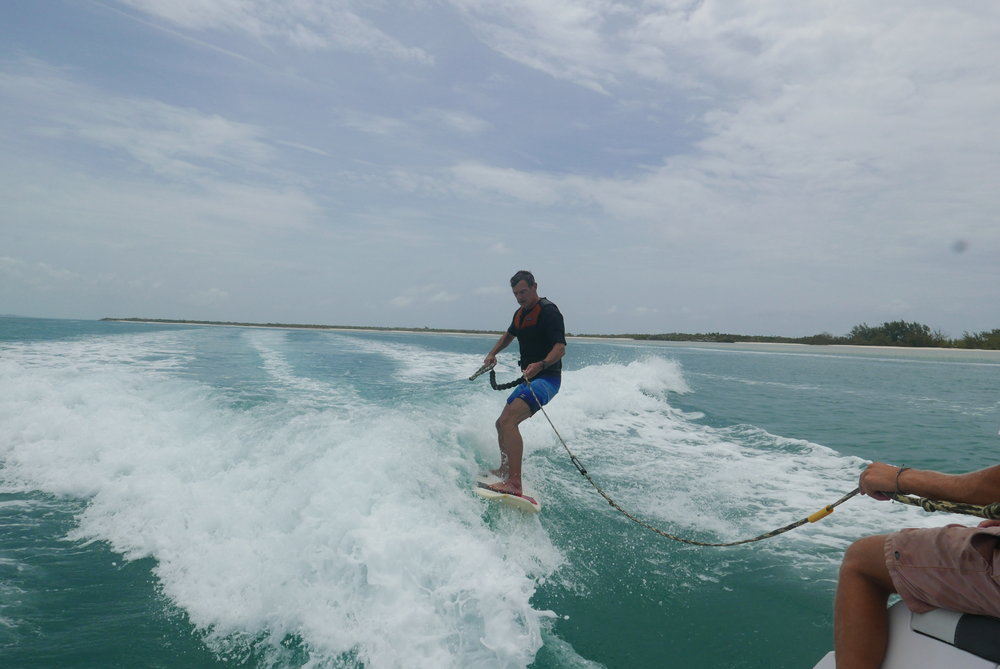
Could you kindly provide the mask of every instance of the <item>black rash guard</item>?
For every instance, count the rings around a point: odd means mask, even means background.
[[[522,370],[532,363],[541,362],[557,343],[566,344],[564,322],[563,317],[557,306],[546,298],[542,298],[529,310],[519,308],[515,313],[507,332],[518,339],[521,357],[519,364]],[[540,373],[539,376],[561,376],[561,359]]]

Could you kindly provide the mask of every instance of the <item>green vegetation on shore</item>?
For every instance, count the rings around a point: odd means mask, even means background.
[[[847,336],[837,336],[827,333],[797,338],[773,336],[739,335],[720,333],[690,334],[679,333],[657,334],[628,334],[615,336],[644,340],[717,342],[722,343],[753,342],[776,343],[791,343],[815,345],[850,345],[873,346],[926,347],[1000,350],[1000,329],[975,333],[965,333],[960,339],[949,339],[938,331],[933,331],[926,325],[914,322],[894,321],[873,327],[866,324],[856,325]]]
[[[949,339],[938,331],[933,331],[926,325],[915,322],[891,321],[875,327],[864,324],[856,325],[847,336],[836,336],[826,333],[797,338],[775,336],[741,335],[718,333],[701,333],[697,334],[679,333],[649,334],[575,335],[599,338],[626,338],[638,340],[732,343],[745,342],[770,343],[791,343],[815,345],[843,345],[921,347],[1000,350],[1000,329],[975,333],[964,333],[960,339]],[[102,318],[106,321],[124,321],[181,324],[289,328],[419,332],[446,332],[466,334],[492,334],[499,335],[501,331],[453,329],[358,326],[342,326],[299,324],[227,322],[192,320],[133,318]]]

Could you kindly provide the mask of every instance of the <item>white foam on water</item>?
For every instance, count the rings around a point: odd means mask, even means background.
[[[358,394],[353,387],[343,383],[336,384],[297,374],[293,366],[282,352],[282,347],[287,343],[288,331],[282,330],[269,330],[249,329],[242,333],[244,339],[260,356],[263,368],[273,380],[272,388],[288,401],[306,408],[335,407],[343,408],[357,406],[359,402]]]
[[[465,380],[481,366],[486,353],[490,350],[493,342],[488,338],[482,337],[482,352],[470,354],[441,351],[415,344],[359,338],[351,338],[351,343],[357,350],[384,356],[399,365],[393,379],[397,382],[408,384],[423,384],[434,381],[446,381]],[[502,354],[502,362],[498,366],[497,373],[510,373],[514,379],[519,373],[516,363],[516,356],[512,359],[510,355]]]
[[[563,559],[536,517],[502,512],[491,527],[483,520],[487,507],[469,489],[476,469],[452,432],[431,413],[385,407],[351,414],[291,404],[284,408],[235,410],[206,385],[117,363],[125,355],[146,360],[148,338],[121,338],[8,350],[0,366],[0,421],[6,428],[0,444],[6,490],[36,490],[90,500],[72,539],[105,541],[129,559],[153,556],[162,590],[221,651],[230,652],[236,639],[258,647],[262,640],[279,657],[286,639],[298,638],[316,667],[352,657],[369,667],[524,667],[532,662],[552,613],[533,609],[530,601],[539,580],[557,570]],[[311,392],[325,389],[297,376],[277,352],[281,338],[259,340],[266,371],[288,388]]]
[[[702,424],[700,414],[683,412],[670,405],[671,393],[690,393],[679,363],[654,356],[627,364],[603,364],[565,373],[562,392],[546,410],[556,429],[597,483],[630,513],[672,535],[704,542],[730,542],[754,537],[811,515],[854,489],[866,461],[839,453],[820,444],[774,435],[750,424],[717,428]],[[884,533],[903,527],[931,527],[951,522],[970,522],[968,517],[928,515],[906,506],[878,503],[866,497],[857,497],[841,505],[831,516],[755,545],[754,549],[793,556],[796,566],[830,570],[850,542],[866,534]],[[605,500],[562,459],[563,447],[545,419],[537,416],[523,426],[526,440],[526,475],[531,476],[530,458],[543,452],[559,465],[545,470],[550,494],[612,513]],[[634,525],[634,532],[649,531]]]
[[[573,555],[554,545],[546,528],[582,508],[615,514],[575,471],[554,432],[541,413],[523,424],[526,484],[538,491],[546,510],[536,517],[489,505],[470,491],[477,470],[498,461],[494,422],[506,397],[480,381],[462,385],[481,362],[480,354],[443,353],[420,345],[355,338],[350,347],[395,361],[394,382],[410,388],[406,405],[389,392],[384,400],[366,400],[350,385],[300,371],[285,354],[287,335],[263,331],[246,335],[280,400],[247,409],[234,408],[216,388],[173,373],[189,356],[183,332],[4,347],[0,356],[0,453],[6,490],[40,490],[90,501],[72,538],[105,541],[128,558],[154,557],[162,590],[221,652],[265,646],[279,659],[289,637],[300,641],[315,666],[355,663],[381,667],[528,667],[546,637],[553,612],[537,610],[530,603],[540,581],[556,578]],[[655,355],[631,363],[579,364],[565,371],[562,391],[545,410],[560,434],[597,482],[626,509],[669,532],[703,541],[733,541],[763,533],[812,513],[852,489],[865,462],[814,443],[784,438],[747,424],[715,428],[671,405],[672,395],[691,392],[678,362]],[[830,573],[847,543],[860,536],[898,528],[968,521],[860,498],[849,501],[828,518],[755,546],[787,563]],[[741,566],[733,554],[677,572],[665,543],[662,555],[645,555],[650,565],[695,588]]]

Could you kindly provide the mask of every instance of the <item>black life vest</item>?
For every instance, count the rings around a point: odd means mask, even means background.
[[[530,310],[519,309],[515,312],[508,332],[518,339],[521,356],[519,363],[521,369],[534,362],[542,361],[557,343],[566,344],[563,317],[557,306],[546,298],[542,297]],[[561,371],[561,359],[545,370],[542,375],[559,375]]]

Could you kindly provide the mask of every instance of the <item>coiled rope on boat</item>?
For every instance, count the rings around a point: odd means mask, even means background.
[[[705,547],[728,547],[757,542],[777,536],[808,523],[816,522],[833,513],[835,508],[860,493],[860,488],[856,488],[831,504],[823,507],[814,513],[794,522],[754,537],[730,542],[705,542],[682,537],[667,532],[640,519],[625,509],[597,484],[564,440],[535,393],[530,381],[521,377],[509,383],[497,384],[494,368],[495,364],[482,366],[476,373],[469,377],[471,381],[488,370],[491,387],[495,390],[504,390],[512,388],[522,383],[526,383],[541,411],[578,472],[588,481],[598,494],[606,500],[610,506],[632,522],[667,539],[686,544]],[[938,511],[978,516],[989,519],[1000,519],[1000,502],[984,506],[919,498],[892,492],[882,493],[892,500],[919,507],[929,512]]]

